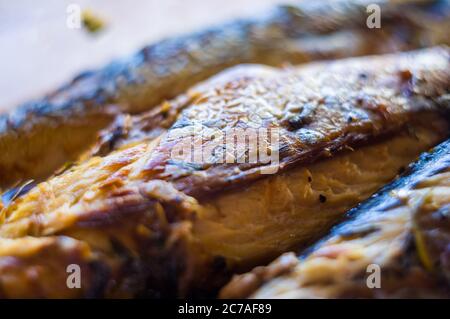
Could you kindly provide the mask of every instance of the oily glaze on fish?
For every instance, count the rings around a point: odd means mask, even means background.
[[[191,35],[163,41],[145,48],[129,59],[114,63],[101,70],[82,73],[71,82],[40,100],[28,103],[7,114],[0,116],[0,187],[5,188],[17,183],[33,179],[42,180],[69,162],[74,161],[95,142],[96,133],[113,121],[117,113],[124,112],[137,113],[151,108],[163,100],[181,93],[189,87],[227,67],[241,63],[261,63],[278,66],[285,63],[300,63],[313,60],[398,51],[448,42],[445,25],[449,10],[446,1],[404,1],[400,4],[387,1],[367,1],[371,4],[378,3],[382,10],[382,29],[370,29],[366,27],[366,2],[345,0],[315,3],[304,1],[295,6],[282,7],[261,18],[242,20]]]
[[[299,164],[304,165],[331,156],[337,151],[362,144],[373,138],[380,138],[404,128],[412,119],[416,112],[434,109],[443,113],[445,118],[448,111],[447,93],[450,77],[447,69],[449,56],[447,48],[435,48],[415,54],[386,55],[382,58],[367,58],[340,60],[332,62],[313,63],[308,66],[280,71],[273,68],[254,66],[238,67],[213,78],[209,81],[194,88],[185,96],[178,97],[173,104],[166,102],[155,111],[130,121],[127,127],[121,126],[119,145],[123,148],[134,144],[148,136],[150,140],[159,140],[141,169],[153,179],[169,180],[180,190],[190,195],[207,196],[216,191],[239,186],[240,181],[252,181],[265,176],[265,171],[273,167],[273,174]],[[195,153],[182,154],[179,161],[175,160],[177,148],[185,139],[201,150],[205,151],[217,146],[216,136],[260,128],[277,131],[279,136],[278,162],[274,163],[264,163],[260,161],[239,164],[238,160],[249,160],[249,154],[234,154],[237,163],[225,163],[229,154],[220,151],[215,153],[213,158],[202,157],[201,164],[183,166],[184,162],[195,163]],[[259,145],[258,135],[235,141],[235,149],[250,149],[250,145]],[[395,65],[391,70],[385,65]],[[162,116],[162,108],[168,109]]]
[[[320,63],[285,70],[259,66],[248,66],[227,72],[206,82],[187,94],[192,98],[181,107],[176,104],[187,97],[183,96],[157,107],[166,111],[169,121],[141,130],[141,136],[132,131],[122,137],[116,150],[105,156],[95,156],[36,186],[28,192],[5,203],[0,216],[0,264],[9,271],[0,271],[1,292],[4,297],[49,296],[48,287],[28,270],[37,267],[47,280],[59,281],[64,276],[56,269],[73,255],[91,275],[84,279],[83,290],[51,292],[51,296],[84,296],[129,297],[141,294],[182,296],[212,291],[225,281],[230,273],[247,269],[300,245],[304,245],[340,218],[347,210],[366,198],[397,175],[398,171],[421,153],[448,136],[447,99],[450,81],[449,53],[447,48],[434,48],[415,52]],[[261,168],[272,167],[274,163],[209,163],[204,166],[185,160],[173,161],[168,150],[191,134],[190,127],[196,123],[203,130],[214,128],[226,133],[236,127],[273,128],[280,130],[282,142],[279,146],[280,164],[275,174],[262,174]],[[60,255],[46,262],[46,247],[54,247]],[[131,120],[140,123],[154,119],[151,113]],[[27,244],[20,252],[15,249],[20,241],[37,242]],[[207,138],[201,146],[211,143]]]
[[[422,155],[418,162],[410,167],[407,173],[383,189],[371,198],[348,213],[349,220],[334,228],[329,235],[311,248],[298,259],[293,253],[285,254],[268,266],[255,268],[252,272],[235,277],[229,284],[222,289],[221,296],[227,298],[356,298],[450,298],[450,218],[450,139],[429,153]],[[367,285],[368,276],[372,274],[374,267],[368,272],[370,265],[376,265],[380,272],[379,287],[370,289]]]

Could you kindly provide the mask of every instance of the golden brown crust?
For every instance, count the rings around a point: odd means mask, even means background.
[[[36,186],[26,194],[4,204],[0,214],[0,238],[18,240],[27,236],[67,236],[86,244],[95,256],[94,261],[98,261],[109,270],[105,288],[97,293],[102,296],[134,296],[149,288],[152,295],[184,295],[217,287],[218,282],[225,280],[231,258],[226,258],[207,249],[207,239],[203,239],[196,220],[211,212],[202,200],[216,190],[216,184],[223,188],[249,186],[255,176],[241,175],[235,168],[242,170],[241,164],[213,164],[213,170],[206,170],[209,179],[190,178],[198,175],[198,169],[185,169],[193,165],[172,165],[165,152],[168,143],[182,139],[182,133],[171,140],[167,137],[174,131],[183,132],[192,122],[201,123],[204,130],[211,123],[222,123],[218,127],[223,130],[235,127],[238,122],[264,128],[268,125],[279,127],[286,138],[280,157],[283,168],[303,166],[317,160],[311,153],[332,154],[356,141],[373,142],[380,137],[401,130],[410,119],[419,119],[426,123],[427,138],[422,141],[417,138],[413,155],[448,135],[448,125],[440,114],[447,105],[440,99],[447,94],[449,85],[448,50],[443,47],[389,56],[369,57],[284,70],[255,66],[224,74],[200,85],[193,99],[178,98],[172,124],[166,133],[163,126],[157,134],[153,125],[140,136],[131,135],[130,141],[125,137],[119,149],[103,157],[95,156]],[[255,111],[264,111],[263,121],[252,120]],[[136,119],[143,122],[155,119],[152,114]],[[286,241],[288,246],[299,243],[293,239]],[[79,291],[77,297],[86,296],[86,291]],[[326,223],[337,216],[330,214]],[[223,183],[229,177],[233,183]],[[306,220],[315,216],[305,216]],[[413,135],[408,135],[409,142]]]
[[[278,66],[283,63],[300,63],[318,59],[343,57],[396,51],[443,43],[448,40],[441,30],[447,30],[437,12],[444,16],[449,12],[446,6],[437,10],[433,7],[440,1],[411,1],[394,4],[379,0],[383,13],[383,29],[367,29],[365,24],[366,12],[364,2],[343,0],[337,3],[322,2],[313,5],[306,1],[292,7],[282,7],[261,18],[241,20],[191,35],[163,41],[145,48],[129,59],[113,63],[101,70],[86,72],[75,78],[72,82],[49,94],[44,98],[19,107],[15,111],[0,116],[0,187],[10,186],[16,182],[32,179],[42,180],[68,162],[74,161],[95,142],[96,133],[114,120],[114,115],[121,112],[137,113],[149,109],[163,100],[181,93],[194,84],[232,65],[251,62]],[[424,6],[414,6],[417,2],[427,4]]]
[[[443,100],[448,90],[450,75],[448,66],[449,54],[447,50],[437,48],[417,53],[387,56],[380,58],[363,58],[320,63],[292,70],[280,70],[250,66],[243,70],[235,69],[212,80],[212,88],[206,84],[200,85],[199,90],[193,89],[196,97],[180,115],[157,145],[143,165],[141,173],[143,178],[169,180],[179,190],[198,198],[228,188],[263,177],[267,169],[283,171],[291,166],[304,165],[330,156],[346,147],[355,147],[374,139],[394,133],[404,127],[416,113],[425,110],[447,111]],[[235,135],[258,129],[275,130],[279,136],[279,164],[274,168],[272,162],[264,163],[260,160],[250,164],[248,154],[242,158],[235,154],[233,163],[226,163],[228,154],[220,153],[211,158],[203,158],[200,165],[196,165],[195,150],[200,152],[222,146],[216,139],[238,132]],[[235,149],[247,149],[252,145],[262,146],[256,134],[236,141]],[[185,151],[183,143],[196,145],[193,153],[180,155],[185,160],[178,161],[174,159],[178,150]]]

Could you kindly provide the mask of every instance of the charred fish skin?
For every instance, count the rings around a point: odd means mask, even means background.
[[[101,157],[95,156],[15,197],[0,212],[0,261],[10,259],[15,241],[30,238],[31,243],[44,237],[57,243],[60,236],[73,238],[88,250],[83,257],[84,264],[103,265],[91,271],[102,273],[102,290],[92,289],[104,297],[135,296],[147,290],[154,295],[186,296],[198,291],[211,291],[239,266],[248,268],[256,260],[269,257],[281,248],[303,243],[342,213],[360,201],[360,193],[366,198],[397,174],[396,145],[405,140],[398,155],[403,165],[413,160],[417,155],[448,136],[448,123],[441,113],[441,96],[446,94],[450,80],[447,48],[433,48],[425,50],[384,56],[355,58],[337,62],[324,62],[288,70],[259,66],[229,71],[201,85],[207,97],[199,96],[185,107],[166,131],[187,129],[186,120],[208,125],[211,115],[222,124],[219,128],[227,130],[249,118],[261,103],[269,116],[265,121],[252,123],[264,128],[267,123],[280,126],[294,139],[282,159],[293,164],[271,177],[259,176],[261,183],[238,172],[242,167],[239,163],[229,165],[216,163],[207,180],[197,179],[187,189],[183,181],[207,168],[176,164],[163,156],[169,142],[177,142],[162,131],[160,139],[140,140]],[[347,136],[356,136],[379,157],[386,158],[387,163],[363,171],[371,171],[371,187],[365,187],[366,177],[361,173],[355,192],[320,202],[319,193],[310,192],[311,207],[330,212],[325,215],[313,214],[301,207],[303,190],[311,189],[304,169],[318,172],[318,179],[329,170],[329,165],[339,168],[350,167],[344,174],[342,187],[348,174],[352,182],[359,168],[362,146],[351,143]],[[41,267],[53,269],[51,264],[46,264],[42,250],[28,250],[28,244],[21,256],[15,256],[17,264],[30,265],[29,259],[41,261]],[[9,282],[18,285],[28,281],[26,266],[14,268],[15,274]],[[319,157],[303,156],[312,152],[332,155],[325,167],[314,168],[313,164],[320,165]],[[302,127],[292,126],[288,119],[299,113],[309,117]],[[211,181],[218,181],[224,192],[209,187]],[[267,202],[268,214],[259,214],[266,208],[257,206],[263,201]],[[254,222],[262,221],[261,232],[255,233]],[[406,129],[418,121],[416,135]],[[356,148],[355,152],[344,154],[344,145]],[[70,250],[62,249],[61,258],[70,258]],[[274,97],[270,89],[275,85],[281,91]],[[296,191],[290,190],[298,180],[303,182]],[[304,131],[320,134],[295,134],[298,129]],[[58,280],[62,274],[46,271]],[[242,214],[234,205],[241,200]],[[220,184],[227,175],[232,182]],[[280,201],[272,194],[285,195]],[[277,245],[273,245],[272,235],[276,235]],[[244,97],[247,103],[234,103]],[[342,177],[327,175],[326,180]],[[286,201],[294,208],[282,207]],[[298,223],[289,217],[301,217]],[[300,238],[291,235],[303,231]],[[335,141],[336,147],[326,150]],[[271,232],[274,224],[279,231]],[[364,82],[359,79],[364,70]],[[245,236],[245,242],[235,240]],[[420,76],[421,81],[410,81]],[[38,278],[34,287],[40,287]],[[368,93],[361,98],[359,92]],[[79,291],[81,298],[85,292]]]
[[[261,18],[241,20],[202,32],[165,41],[145,48],[131,58],[113,63],[99,71],[89,71],[79,75],[71,82],[40,100],[24,104],[8,114],[0,115],[0,188],[9,187],[19,181],[23,182],[32,179],[41,180],[49,176],[66,163],[76,161],[95,141],[98,131],[110,124],[120,112],[136,113],[149,109],[163,100],[175,96],[194,84],[229,66],[247,62],[277,65],[284,63],[297,63],[326,58],[333,58],[389,52],[414,48],[446,42],[445,38],[405,17],[406,11],[414,16],[413,20],[433,22],[441,14],[449,11],[442,1],[424,1],[425,6],[405,5],[393,5],[385,1],[379,1],[383,14],[383,30],[367,29],[365,25],[366,3],[348,0],[314,5],[304,2],[296,6],[279,8]],[[433,7],[441,3],[439,14]]]
[[[380,298],[450,298],[448,251],[450,240],[449,222],[447,213],[450,202],[450,139],[421,155],[398,179],[384,187],[372,197],[348,212],[344,221],[332,229],[328,235],[298,255],[291,253],[285,254],[268,266],[255,268],[252,272],[234,277],[232,281],[221,290],[221,297],[226,298]],[[374,265],[381,271],[378,287],[368,287],[367,268]]]

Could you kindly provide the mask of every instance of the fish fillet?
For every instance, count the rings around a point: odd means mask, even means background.
[[[91,158],[4,202],[0,215],[0,279],[1,295],[7,297],[32,296],[87,296],[128,297],[146,294],[154,296],[184,296],[214,291],[235,272],[248,269],[289,249],[307,244],[323,232],[349,209],[395,177],[402,168],[423,152],[448,136],[449,51],[445,48],[433,48],[415,52],[317,63],[298,68],[280,69],[258,66],[244,66],[224,73],[205,82],[172,102],[164,103],[153,112],[129,120],[141,124],[163,117],[158,126],[136,126],[141,133],[131,130],[121,135],[108,154]],[[229,133],[238,128],[279,130],[280,142],[273,151],[279,155],[278,162],[240,162],[243,153],[236,152],[236,161],[224,164],[217,155],[199,163],[187,158],[174,160],[171,151],[186,139],[203,137],[193,143],[203,150],[213,142],[208,133]],[[71,259],[89,270],[82,289],[70,292],[59,282],[67,270],[58,266]],[[49,291],[47,283],[50,277],[56,281],[61,292]],[[235,141],[237,149],[245,149],[250,139]],[[59,255],[48,259],[48,247],[53,247]],[[36,268],[46,275],[36,277],[30,269]],[[27,242],[19,252],[14,248]]]
[[[222,289],[221,296],[227,298],[382,298],[449,298],[450,276],[449,260],[450,226],[448,214],[450,207],[450,141],[447,140],[430,153],[423,155],[417,163],[410,168],[408,173],[386,187],[374,197],[370,199],[348,213],[349,220],[334,228],[329,235],[311,248],[298,259],[293,253],[285,254],[268,266],[255,268],[252,272],[235,277],[229,284]],[[376,268],[379,272],[378,282],[369,278]]]

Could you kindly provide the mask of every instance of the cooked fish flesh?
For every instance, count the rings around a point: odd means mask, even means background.
[[[344,57],[398,51],[439,44],[448,43],[447,30],[449,7],[445,1],[404,1],[400,2],[380,0],[369,2],[380,4],[382,11],[382,29],[369,29],[365,26],[367,1],[339,0],[314,2],[304,1],[295,6],[281,7],[261,17],[237,21],[202,32],[163,41],[147,47],[128,59],[114,63],[100,70],[87,72],[79,75],[70,83],[49,94],[45,98],[25,104],[9,114],[0,115],[0,187],[4,189],[18,183],[30,180],[43,180],[59,169],[76,160],[94,143],[98,131],[109,125],[120,112],[138,113],[149,109],[166,99],[172,98],[198,82],[205,79],[230,66],[242,63],[261,63],[276,66],[286,63],[300,63],[319,59]]]
[[[305,244],[326,230],[347,211],[396,176],[400,169],[415,159],[419,154],[448,137],[448,93],[450,80],[449,49],[439,47],[415,52],[316,63],[297,68],[281,69],[255,65],[229,70],[207,81],[171,102],[166,102],[157,107],[167,118],[159,127],[152,124],[160,113],[151,112],[128,120],[142,124],[149,120],[149,127],[140,126],[141,134],[132,130],[118,138],[111,152],[102,156],[94,156],[33,187],[8,198],[0,212],[0,293],[5,297],[91,296],[128,297],[141,294],[183,296],[214,291],[234,272],[249,269],[261,262],[268,261],[283,252]],[[272,161],[250,161],[248,142],[256,142],[253,135],[234,140],[234,158],[219,145],[218,152],[198,162],[187,153],[180,159],[172,151],[187,141],[203,151],[216,144],[211,134],[230,134],[238,129],[251,129],[278,132],[279,144],[270,138],[257,141],[256,145],[279,156]],[[59,281],[56,289],[68,290],[60,281],[66,268],[58,269],[68,259],[87,268],[82,290],[48,292],[48,281]],[[59,254],[48,259],[48,249],[55,249]],[[45,275],[36,277],[31,269],[36,268]]]
[[[285,254],[268,266],[256,268],[251,272],[236,277],[221,291],[221,296],[227,298],[349,298],[353,297],[374,298],[450,298],[450,265],[449,261],[450,229],[449,217],[450,207],[450,139],[437,147],[430,153],[422,155],[418,162],[411,167],[407,173],[386,187],[374,196],[348,213],[348,220],[333,229],[329,235],[298,258],[294,253]],[[368,268],[375,264],[381,272],[378,287],[368,286],[367,281],[373,272]]]

